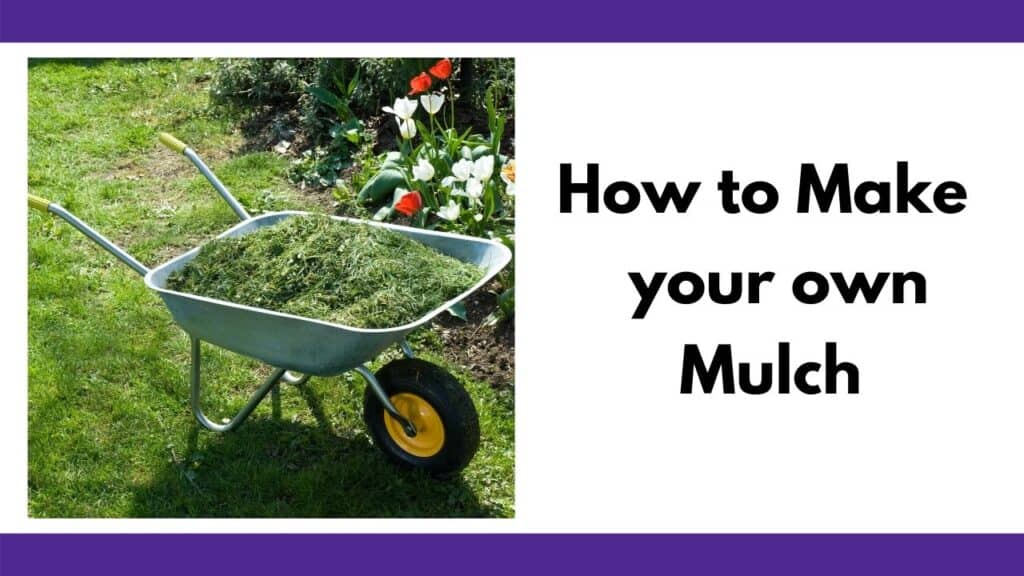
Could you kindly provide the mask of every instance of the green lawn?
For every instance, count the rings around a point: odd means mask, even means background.
[[[421,330],[410,339],[421,357],[444,365],[466,384],[481,416],[481,449],[459,478],[442,481],[396,469],[372,446],[361,419],[363,384],[357,376],[314,378],[302,387],[283,386],[280,418],[274,416],[268,399],[239,430],[221,435],[200,429],[188,408],[189,343],[156,296],[145,288],[139,276],[59,219],[34,212],[29,215],[29,514],[34,517],[155,517],[513,516],[513,394],[473,380],[463,370],[440,359],[438,337],[429,330]],[[58,202],[151,267],[212,237],[238,220],[187,160],[159,146],[156,132],[171,131],[199,152],[248,208],[323,210],[287,183],[287,160],[268,153],[233,153],[243,148],[235,117],[208,104],[207,88],[213,64],[207,61],[31,61],[29,65],[29,188],[32,193]],[[206,345],[203,364],[207,414],[230,416],[270,370],[255,362]],[[398,358],[397,350],[380,360]]]

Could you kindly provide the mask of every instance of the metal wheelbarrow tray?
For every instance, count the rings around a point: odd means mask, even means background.
[[[268,394],[278,395],[280,382],[301,386],[312,376],[333,376],[354,370],[367,382],[363,417],[376,444],[398,463],[440,475],[455,472],[467,465],[479,444],[478,418],[471,400],[459,381],[439,367],[415,358],[406,336],[490,281],[511,259],[511,251],[499,242],[466,236],[341,217],[334,219],[391,229],[457,259],[484,268],[484,276],[474,286],[410,323],[392,328],[374,329],[357,328],[167,289],[167,279],[198,255],[201,245],[150,270],[58,204],[30,195],[29,206],[57,215],[144,276],[145,284],[160,296],[177,324],[191,336],[191,408],[198,422],[212,431],[227,432],[239,426]],[[205,416],[201,406],[201,345],[203,341],[264,362],[276,368],[233,418],[217,423]],[[160,134],[160,141],[194,163],[242,221],[217,237],[239,237],[290,218],[306,216],[306,212],[286,211],[251,217],[195,153],[171,135]],[[390,363],[374,374],[365,365],[394,343],[400,346],[405,358]]]

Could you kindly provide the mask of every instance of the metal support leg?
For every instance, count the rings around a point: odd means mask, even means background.
[[[400,347],[403,353],[406,357],[410,359],[415,358],[415,353],[406,339],[402,339],[400,342]]]
[[[281,419],[281,405],[280,382],[271,388],[271,397],[272,415],[274,419]]]
[[[354,369],[367,383],[367,384],[388,413],[402,424],[404,430],[408,436],[415,437],[417,432],[415,428],[410,421],[403,416],[392,403],[381,385],[372,372],[371,372],[364,366],[359,366]]]
[[[299,386],[308,381],[311,377],[311,375],[307,374],[298,373],[290,371],[285,371],[280,380],[291,385]]]
[[[216,423],[207,418],[201,407],[201,341],[193,336],[191,342],[192,367],[191,372],[191,391],[190,400],[193,413],[198,422],[207,429],[217,432],[228,432],[240,425],[253,411],[269,392],[276,387],[285,370],[278,367],[257,390],[240,411],[232,418],[223,424]]]

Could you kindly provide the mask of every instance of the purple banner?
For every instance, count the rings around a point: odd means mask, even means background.
[[[311,0],[293,5],[265,0],[158,3],[147,3],[134,0],[3,0],[0,4],[0,40],[10,42],[577,42],[790,42],[920,42],[999,42],[1024,40],[1024,3],[1005,0],[954,2],[946,0],[865,0],[843,3],[814,0],[734,0],[679,3],[649,0],[636,0],[616,6],[578,1],[520,0],[514,3],[459,0],[437,3],[407,0],[380,2],[339,2],[335,0]]]
[[[0,538],[0,572],[5,576],[64,574],[146,575],[151,576],[211,572],[246,574],[364,574],[411,571],[417,574],[455,574],[490,575],[544,573],[579,574],[658,574],[662,573],[721,574],[851,575],[964,574],[1004,575],[1024,573],[1024,535],[564,535],[546,534],[466,535],[122,535],[5,535]]]

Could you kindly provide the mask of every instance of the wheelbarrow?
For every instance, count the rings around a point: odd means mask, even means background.
[[[239,427],[268,394],[279,398],[281,383],[300,386],[313,376],[336,376],[353,370],[366,382],[363,417],[375,445],[400,465],[439,475],[455,473],[468,465],[479,445],[478,415],[468,393],[458,380],[442,368],[417,358],[405,337],[491,280],[511,259],[511,251],[501,243],[474,237],[342,217],[334,219],[393,230],[459,260],[484,268],[485,276],[472,287],[411,323],[392,328],[376,329],[357,328],[167,289],[168,277],[198,255],[201,245],[151,269],[56,203],[29,194],[29,207],[60,217],[144,277],[145,284],[160,296],[177,324],[191,337],[190,405],[195,418],[204,427],[215,432],[227,432]],[[261,361],[275,368],[234,416],[217,422],[207,417],[202,408],[201,358],[203,341]],[[239,237],[290,218],[306,216],[307,212],[287,211],[251,216],[193,150],[170,134],[160,133],[159,142],[190,160],[242,221],[217,237]],[[365,365],[391,346],[398,344],[404,357],[371,372]]]

